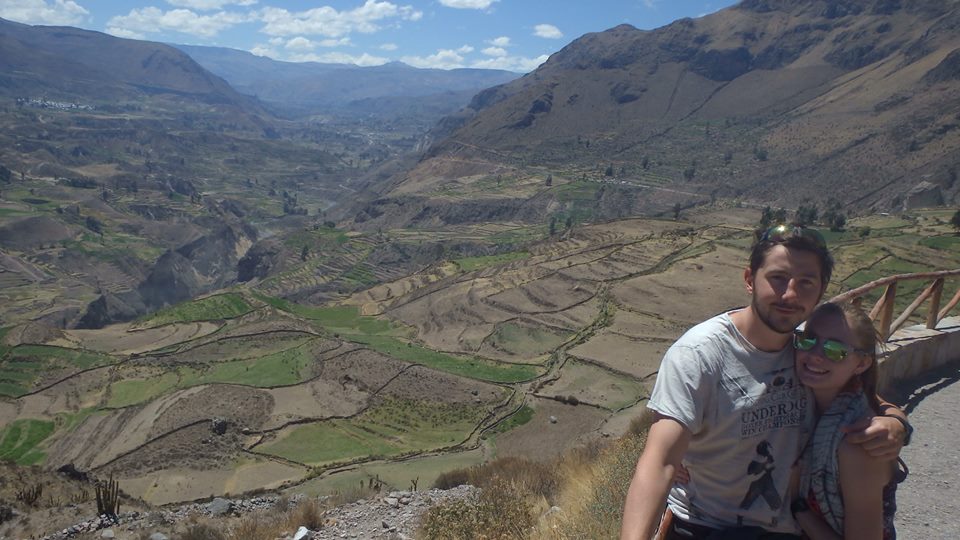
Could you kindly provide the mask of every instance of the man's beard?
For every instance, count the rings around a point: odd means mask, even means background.
[[[788,334],[793,332],[796,328],[805,318],[805,316],[798,316],[798,320],[794,321],[779,319],[773,315],[773,308],[768,305],[766,310],[761,309],[761,307],[758,303],[755,296],[752,300],[752,308],[754,312],[763,324],[775,332],[782,334]]]

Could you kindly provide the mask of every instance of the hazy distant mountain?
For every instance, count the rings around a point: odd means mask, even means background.
[[[164,44],[119,38],[98,32],[69,27],[31,26],[0,19],[0,94],[18,97],[43,97],[49,99],[133,100],[145,95],[164,95],[215,104],[225,104],[259,108],[254,101],[237,93],[226,82],[204,69],[183,52]]]
[[[467,111],[446,119],[433,133],[436,142],[419,165],[380,191],[386,195],[441,193],[444,184],[469,175],[507,175],[528,176],[532,167],[574,178],[584,177],[634,186],[660,186],[660,192],[642,188],[623,196],[652,199],[666,192],[660,207],[720,195],[793,206],[807,196],[817,202],[890,209],[960,201],[960,185],[957,181],[960,152],[960,3],[940,0],[745,0],[738,5],[698,19],[684,19],[650,32],[624,25],[576,39],[535,71],[515,81],[477,94]]]
[[[398,98],[416,98],[435,95],[457,96],[457,107],[465,105],[473,93],[516,79],[520,74],[499,70],[471,69],[441,70],[437,69],[418,69],[399,62],[371,67],[338,64],[281,62],[234,49],[198,46],[175,45],[209,70],[225,79],[240,92],[257,96],[261,101],[289,109],[337,109],[362,100],[372,101],[383,98],[394,100]],[[399,100],[413,105],[419,100]]]

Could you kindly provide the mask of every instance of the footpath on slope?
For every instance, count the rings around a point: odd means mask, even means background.
[[[960,484],[960,431],[957,427],[957,417],[960,412],[960,362],[955,362],[909,381],[899,383],[890,398],[904,406],[915,429],[911,444],[903,449],[901,456],[910,470],[908,478],[900,485],[897,495],[898,509],[895,520],[898,537],[902,540],[925,539],[960,539],[960,499],[956,491]]]

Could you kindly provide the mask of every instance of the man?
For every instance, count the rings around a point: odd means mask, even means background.
[[[665,497],[675,520],[664,538],[752,538],[775,539],[800,538],[790,511],[790,470],[813,427],[813,404],[795,378],[793,350],[789,343],[794,329],[807,318],[822,297],[832,273],[833,261],[821,236],[814,230],[780,225],[767,231],[753,247],[748,268],[744,272],[746,289],[753,299],[748,307],[717,316],[688,330],[665,354],[648,407],[654,411],[654,420],[628,492],[621,531],[621,540],[648,540],[659,522]],[[878,417],[847,437],[875,456],[896,457],[906,437],[906,424],[896,418]],[[681,463],[689,473],[689,481],[674,484],[673,479]],[[890,412],[905,419],[898,409]]]

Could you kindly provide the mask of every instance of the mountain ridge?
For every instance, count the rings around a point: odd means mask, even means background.
[[[625,25],[580,37],[550,57],[541,67],[518,80],[478,93],[467,109],[441,122],[431,135],[433,142],[417,166],[380,188],[378,197],[430,195],[464,175],[498,175],[506,166],[522,176],[555,174],[604,181],[608,167],[637,187],[636,197],[657,196],[642,187],[651,185],[698,194],[679,201],[687,203],[722,197],[741,198],[767,204],[795,205],[808,198],[825,204],[831,199],[858,209],[896,210],[910,205],[907,195],[916,189],[929,195],[920,198],[938,205],[957,200],[956,170],[959,162],[949,149],[959,144],[955,115],[960,114],[957,60],[960,48],[960,10],[957,3],[870,0],[785,2],[752,0],[697,19],[681,19],[656,30],[644,31]],[[660,213],[678,202],[677,197],[663,197]]]
[[[222,79],[206,70],[183,52],[161,43],[121,38],[99,32],[64,26],[27,25],[0,19],[0,66],[3,70],[4,94],[18,97],[39,95],[51,98],[86,97],[92,99],[137,99],[149,95],[181,96],[211,104],[236,107],[255,114],[264,114],[263,110],[255,100],[239,94]]]

